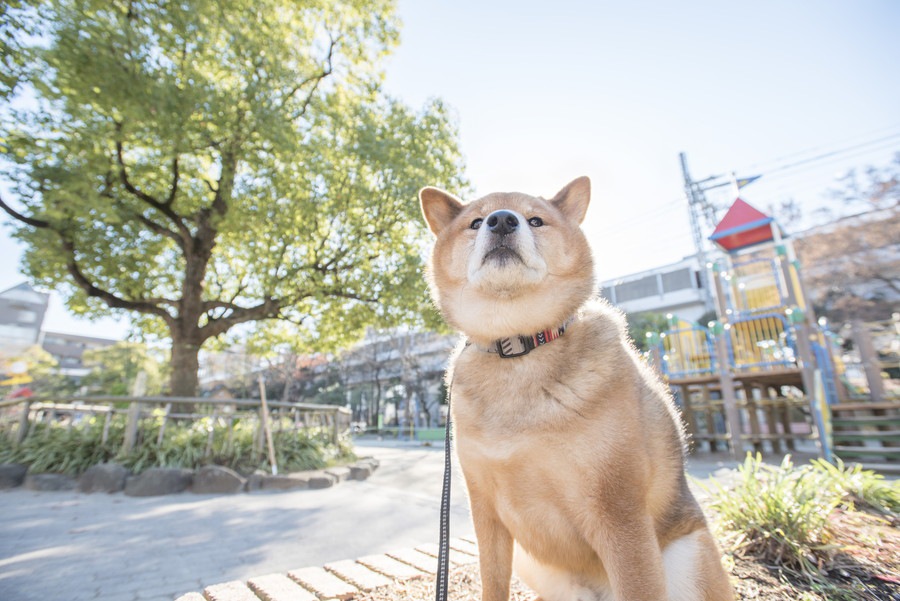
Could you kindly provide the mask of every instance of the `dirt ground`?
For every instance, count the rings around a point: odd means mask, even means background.
[[[803,582],[775,566],[768,566],[752,558],[734,554],[725,559],[730,566],[737,599],[741,601],[900,601],[900,524],[868,514],[837,511],[831,516],[835,532],[834,549],[830,554],[830,560],[820,565],[821,578],[819,583]],[[399,584],[367,594],[359,601],[431,601],[434,597],[434,579],[424,578]],[[477,565],[471,565],[452,571],[448,598],[452,601],[480,601],[480,582]],[[532,601],[536,595],[520,581],[513,579],[510,601]]]

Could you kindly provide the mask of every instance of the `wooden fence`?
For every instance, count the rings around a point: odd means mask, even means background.
[[[271,438],[265,433],[290,427],[297,430],[308,428],[324,428],[330,430],[332,442],[337,442],[340,436],[350,428],[351,412],[340,406],[269,401],[264,403],[259,399],[241,399],[166,397],[87,396],[83,397],[26,398],[0,401],[0,426],[18,443],[24,441],[39,423],[63,423],[70,427],[85,417],[104,416],[103,441],[107,438],[112,417],[117,414],[127,415],[123,449],[127,453],[135,446],[142,421],[151,419],[159,422],[157,442],[161,442],[168,424],[178,421],[195,421],[201,419],[210,419],[211,423],[222,423],[229,428],[239,419],[257,420],[258,444],[262,445],[265,438]]]

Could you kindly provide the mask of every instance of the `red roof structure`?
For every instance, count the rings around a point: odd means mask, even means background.
[[[773,228],[779,227],[772,217],[768,216],[739,198],[738,197],[719,223],[709,239],[728,252],[734,252],[746,247],[770,241],[773,239]]]

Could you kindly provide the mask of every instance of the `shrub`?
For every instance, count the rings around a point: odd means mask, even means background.
[[[141,421],[135,446],[127,455],[122,453],[126,419],[124,415],[114,415],[110,421],[107,440],[103,440],[104,417],[94,417],[70,424],[52,423],[36,423],[22,444],[17,445],[10,442],[9,432],[0,432],[0,462],[25,463],[32,472],[52,472],[78,475],[97,463],[117,461],[137,474],[151,467],[177,467],[195,469],[207,464],[223,465],[242,473],[250,473],[257,469],[270,470],[265,444],[261,444],[258,420],[254,418],[235,418],[230,424],[223,419],[201,418],[188,423],[167,421],[161,439],[159,434],[163,423],[163,413],[157,412],[152,418]],[[317,469],[356,459],[348,438],[333,444],[330,431],[323,428],[294,429],[289,423],[278,424],[273,434],[278,468],[283,472]]]
[[[780,566],[798,576],[813,577],[818,571],[818,555],[829,550],[828,516],[841,500],[832,490],[822,490],[822,478],[809,468],[795,469],[788,455],[779,467],[764,464],[759,453],[755,456],[749,454],[739,470],[741,477],[739,484],[729,490],[722,488],[714,495],[711,507],[718,515],[720,524],[733,535],[733,549],[761,558],[768,563]]]
[[[812,462],[813,469],[820,474],[824,483],[831,486],[841,498],[841,504],[851,510],[857,507],[864,509],[871,509],[883,514],[895,514],[900,513],[900,481],[887,482],[882,475],[870,470],[865,470],[859,463],[848,467],[837,457],[834,465],[822,459],[817,459]]]
[[[854,509],[857,505],[896,517],[900,495],[900,483],[886,483],[882,476],[857,466],[847,468],[839,459],[835,466],[819,459],[806,466],[795,467],[788,455],[778,467],[763,463],[760,455],[749,454],[739,470],[739,483],[728,489],[716,483],[710,508],[716,513],[716,523],[734,552],[753,556],[770,565],[779,566],[795,576],[807,581],[813,588],[830,587],[822,578],[824,568],[828,566],[839,547],[832,544],[831,515],[836,508]]]
[[[71,426],[58,423],[40,423],[34,424],[31,432],[19,446],[11,444],[5,432],[0,435],[6,441],[0,451],[0,462],[21,463],[28,465],[32,472],[53,472],[71,475],[77,475],[94,465],[108,461],[114,457],[121,446],[123,425],[117,430],[116,426],[111,422],[108,439],[103,441],[104,419],[96,417],[91,417]]]

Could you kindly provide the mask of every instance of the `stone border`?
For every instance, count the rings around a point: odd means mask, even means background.
[[[222,466],[210,465],[194,470],[174,468],[151,468],[139,474],[132,474],[127,468],[115,463],[98,464],[90,468],[77,478],[61,474],[45,473],[31,474],[23,464],[0,464],[0,491],[20,487],[30,490],[46,491],[76,490],[83,493],[123,493],[128,496],[155,496],[180,493],[188,491],[198,494],[228,494],[329,488],[345,480],[366,480],[379,466],[379,461],[372,457],[362,457],[351,465],[280,475],[271,475],[259,470],[245,478],[233,470]]]
[[[371,591],[414,579],[434,577],[437,567],[438,545],[431,544],[327,564],[322,567],[310,567],[292,570],[286,574],[273,574],[252,578],[246,582],[234,581],[208,586],[201,592],[192,592],[179,596],[175,601],[328,601],[335,600],[346,601]],[[478,562],[478,550],[474,539],[465,537],[451,540],[450,564],[453,569]]]

